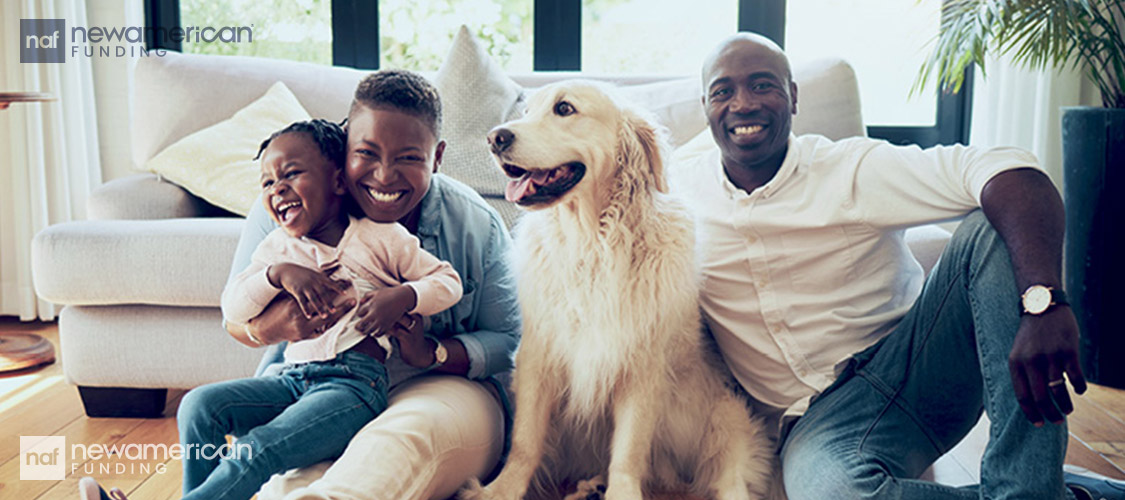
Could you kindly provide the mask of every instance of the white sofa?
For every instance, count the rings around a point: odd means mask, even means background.
[[[88,414],[104,416],[152,416],[161,413],[166,388],[189,388],[210,382],[252,375],[262,353],[231,340],[221,326],[219,300],[243,221],[153,174],[144,173],[107,182],[89,197],[89,220],[56,225],[41,232],[33,242],[34,285],[42,298],[64,306],[59,319],[61,350],[67,380],[80,388]],[[283,80],[313,117],[343,118],[356,84],[366,71],[265,59],[168,53],[165,57],[142,57],[135,72],[133,160],[137,167],[180,138],[225,119],[263,94],[272,83]],[[864,134],[854,73],[843,61],[830,60],[794,69],[801,97],[794,128],[797,133],[818,133],[835,138]],[[623,91],[656,114],[677,146],[706,130],[697,77],[592,77],[611,80],[623,86]],[[920,259],[929,269],[949,234],[933,227],[909,235]],[[524,90],[581,74],[545,73],[512,76]],[[472,168],[494,168],[489,165],[456,165],[446,160],[441,171],[456,178],[473,177]],[[475,110],[451,109],[469,103],[445,102],[446,116],[488,116]],[[476,124],[481,131],[498,124]]]

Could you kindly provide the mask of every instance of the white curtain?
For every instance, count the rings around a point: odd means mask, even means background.
[[[0,315],[14,315],[25,321],[54,319],[55,307],[37,298],[32,284],[30,244],[35,234],[50,225],[84,218],[87,195],[101,182],[93,80],[90,59],[68,55],[64,64],[21,64],[18,44],[20,19],[65,19],[67,27],[87,25],[86,5],[82,0],[20,0],[0,2],[0,69],[0,88],[4,91],[39,91],[53,94],[58,100],[44,103],[15,103],[0,113]]]
[[[975,74],[970,144],[982,146],[1016,146],[1034,153],[1057,186],[1062,189],[1062,161],[1061,118],[1064,106],[1101,106],[1095,85],[1085,81],[1079,71],[1066,70],[1059,72],[1053,70],[1031,71],[1013,66],[1008,56],[986,61],[987,74],[983,79],[979,67]]]

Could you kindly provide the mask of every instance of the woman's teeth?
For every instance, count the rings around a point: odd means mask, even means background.
[[[388,203],[396,201],[401,198],[404,193],[403,191],[392,193],[385,193],[368,187],[368,192],[372,198],[379,202]]]
[[[748,126],[740,126],[734,127],[733,132],[737,135],[749,135],[754,134],[762,130],[764,126],[758,125],[752,125]]]

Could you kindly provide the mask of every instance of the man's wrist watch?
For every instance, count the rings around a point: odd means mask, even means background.
[[[434,350],[434,356],[435,360],[433,364],[428,367],[427,370],[438,368],[446,363],[448,359],[448,351],[438,338],[431,336],[427,336],[428,339],[431,339],[435,342],[436,346]]]
[[[1035,316],[1042,315],[1056,305],[1069,305],[1065,291],[1048,286],[1036,284],[1027,288],[1021,296],[1021,313]]]

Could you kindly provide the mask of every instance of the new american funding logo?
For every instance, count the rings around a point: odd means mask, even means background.
[[[20,480],[43,480],[58,481],[63,480],[69,475],[86,475],[162,474],[167,471],[167,462],[171,460],[183,460],[186,456],[210,460],[252,456],[253,451],[249,444],[235,442],[231,444],[216,445],[146,444],[130,443],[96,444],[72,443],[68,449],[65,436],[20,436]]]
[[[143,57],[152,55],[163,56],[166,52],[162,49],[147,49],[146,41],[164,43],[168,42],[211,43],[253,43],[253,24],[246,26],[199,27],[193,26],[172,29],[134,26],[103,27],[99,26],[72,26],[68,31],[66,19],[20,19],[20,63],[65,63],[68,57]]]

